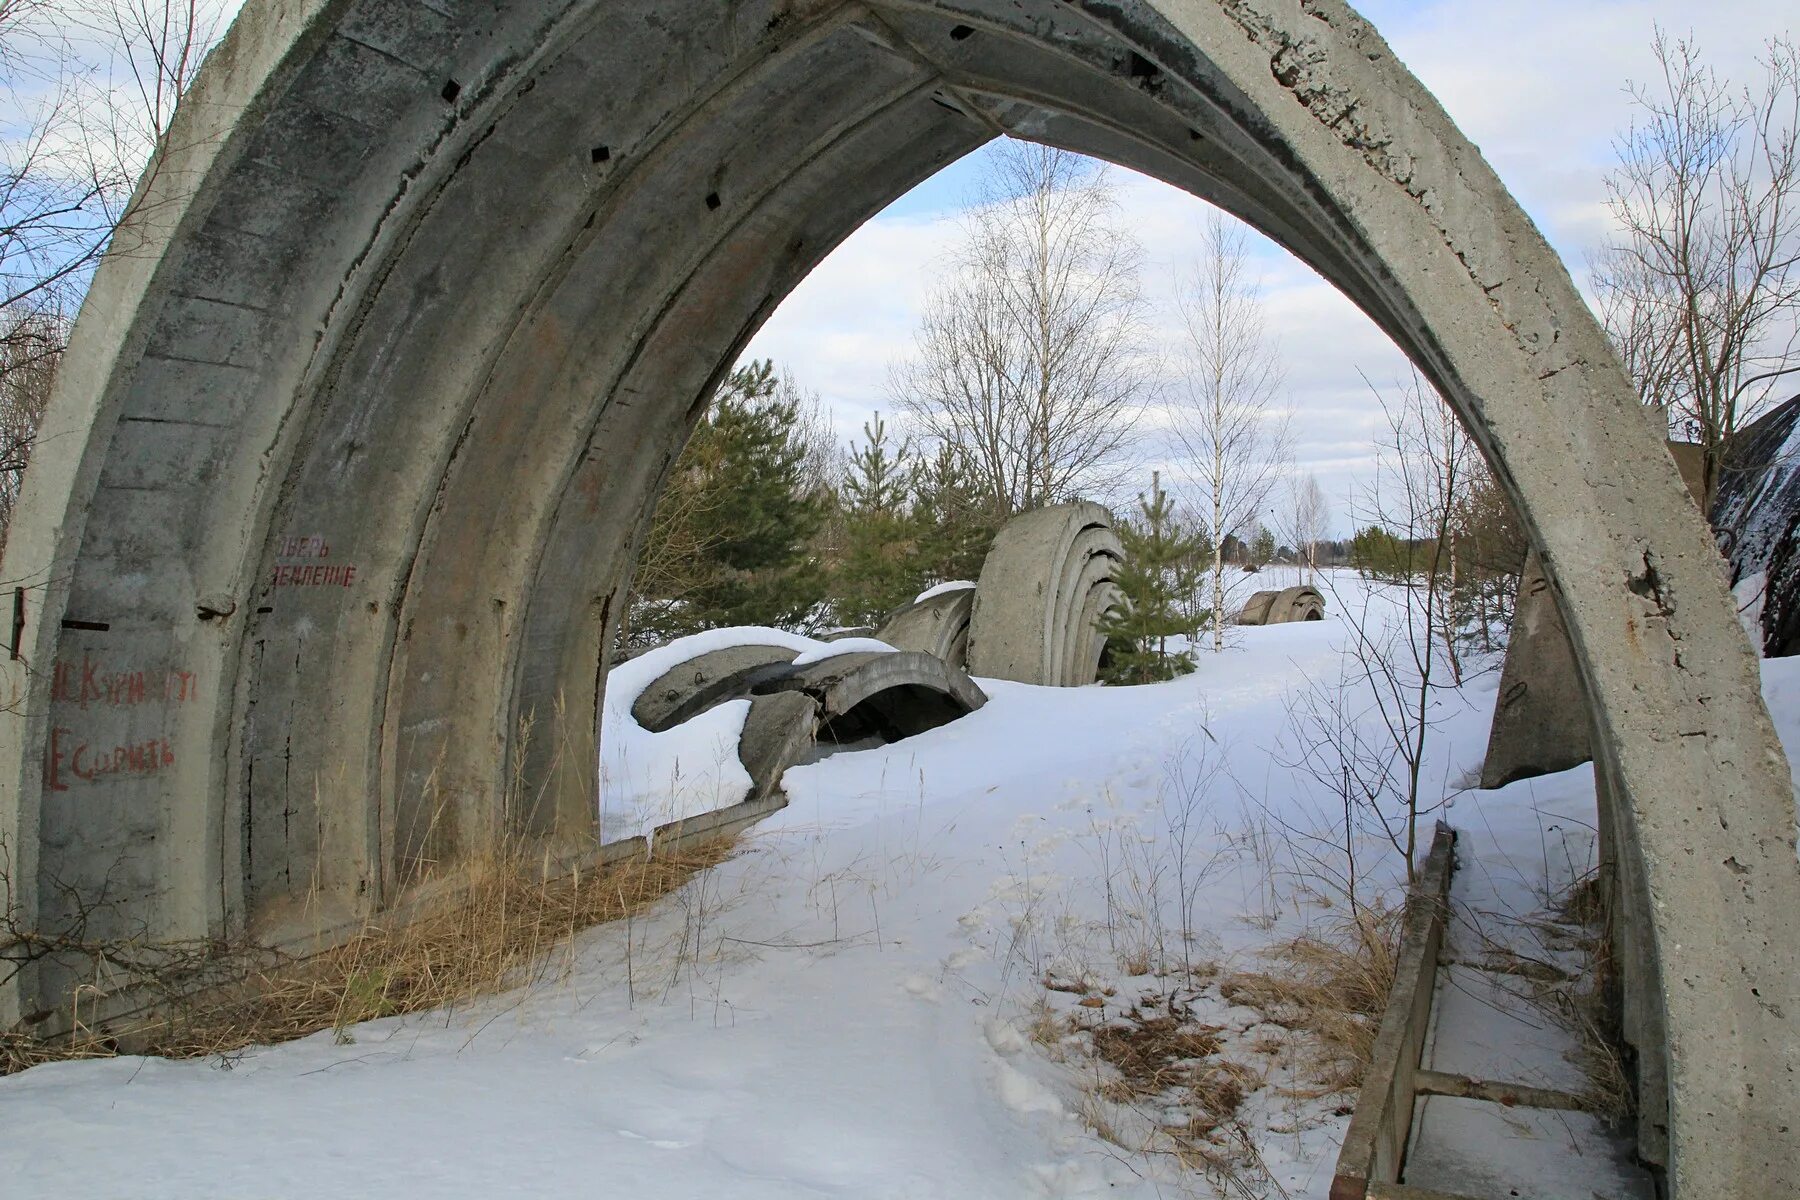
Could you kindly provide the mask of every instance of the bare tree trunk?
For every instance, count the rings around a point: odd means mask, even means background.
[[[1185,384],[1174,408],[1173,432],[1185,456],[1184,473],[1210,526],[1205,531],[1214,548],[1212,583],[1212,649],[1222,651],[1229,593],[1224,577],[1225,538],[1253,526],[1290,463],[1287,414],[1275,405],[1283,382],[1276,347],[1265,333],[1260,286],[1250,278],[1250,263],[1245,233],[1216,213],[1207,224],[1205,248],[1194,277],[1181,295]]]
[[[915,339],[915,354],[891,373],[888,390],[928,439],[957,448],[999,513],[1022,511],[1087,493],[1112,491],[1130,467],[1124,456],[1149,380],[1138,278],[1141,249],[1116,220],[1116,205],[1106,170],[1069,153],[1033,144],[1005,143],[996,154],[987,201],[970,211],[952,270],[933,293]]]

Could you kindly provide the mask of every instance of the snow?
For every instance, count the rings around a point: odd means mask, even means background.
[[[871,637],[848,637],[829,642],[818,642],[795,659],[795,665],[805,665],[840,655],[854,653],[894,653],[896,647]]]
[[[974,589],[977,585],[975,581],[958,580],[944,582],[928,588],[921,592],[914,598],[913,603],[918,603],[939,595],[957,591]]]
[[[1334,798],[1292,764],[1295,697],[1324,683],[1369,721],[1368,697],[1345,672],[1342,603],[1323,622],[1240,630],[1233,647],[1169,684],[1057,690],[983,680],[991,703],[964,719],[889,746],[837,755],[789,771],[790,806],[750,833],[742,851],[631,923],[585,931],[543,983],[457,1011],[382,1020],[220,1060],[177,1062],[138,1058],[52,1064],[0,1080],[0,1123],[15,1154],[0,1154],[9,1194],[102,1197],[377,1195],[405,1200],[445,1197],[1118,1197],[1244,1195],[1099,1138],[1092,1129],[1094,1067],[1075,1039],[1034,1037],[1045,1017],[1117,1016],[1147,993],[1177,992],[1222,1041],[1221,1055],[1255,1072],[1238,1119],[1261,1164],[1243,1169],[1299,1198],[1324,1199],[1348,1110],[1344,1095],[1315,1096],[1282,1031],[1209,985],[1131,974],[1126,960],[1147,946],[1221,974],[1264,968],[1263,950],[1343,910],[1304,836],[1342,821]],[[630,722],[630,701],[659,674],[703,649],[762,638],[813,654],[822,644],[774,630],[700,635],[619,666],[608,679],[604,771],[609,838],[703,799],[729,804],[747,787],[732,751],[743,701],[656,736]],[[1592,862],[1592,772],[1584,768],[1493,792],[1455,794],[1450,818],[1465,834],[1452,945],[1476,948],[1474,914],[1533,910]],[[1493,697],[1492,671],[1440,699],[1424,777],[1448,793],[1480,764]],[[1544,1037],[1465,1047],[1467,1070],[1571,1085],[1560,1044]],[[1766,663],[1765,686],[1784,739],[1800,750],[1800,659]],[[1395,891],[1404,875],[1379,837],[1361,844],[1364,895]],[[1391,596],[1340,577],[1337,597],[1394,611]]]
[[[1431,1097],[1418,1117],[1423,1144],[1409,1156],[1406,1176],[1408,1183],[1472,1198],[1528,1196],[1538,1200],[1653,1200],[1654,1190],[1647,1174],[1630,1162],[1600,1120],[1588,1113],[1515,1107],[1444,1097]]]
[[[1760,653],[1763,642],[1762,618],[1767,592],[1767,571],[1758,570],[1742,578],[1732,589],[1732,594],[1737,607],[1739,621],[1751,643]]]

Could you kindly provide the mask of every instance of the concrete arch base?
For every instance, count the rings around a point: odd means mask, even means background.
[[[0,726],[0,827],[15,925],[95,939],[278,938],[326,912],[354,919],[504,833],[578,852],[594,843],[594,753],[608,633],[652,497],[708,390],[759,321],[849,230],[936,168],[1004,132],[1133,165],[1218,203],[1292,248],[1373,316],[1456,406],[1525,517],[1563,607],[1595,711],[1621,857],[1633,864],[1644,953],[1631,983],[1667,1036],[1641,1048],[1666,1075],[1673,1190],[1690,1195],[1800,1194],[1791,1130],[1800,1115],[1794,913],[1800,911],[1791,787],[1705,529],[1567,274],[1476,152],[1364,21],[1333,0],[251,0],[184,108],[83,310],[4,559],[23,619],[4,671],[11,714]],[[4,983],[0,1020],[47,1019],[80,980],[127,1004],[130,970],[43,959]]]

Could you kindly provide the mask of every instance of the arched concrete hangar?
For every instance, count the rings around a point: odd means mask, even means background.
[[[1367,311],[1457,408],[1527,522],[1564,609],[1590,697],[1626,900],[1649,932],[1637,992],[1667,1036],[1639,1046],[1641,1076],[1669,1098],[1670,1180],[1686,1196],[1800,1194],[1800,1053],[1793,792],[1705,528],[1567,273],[1479,155],[1366,22],[1334,0],[253,0],[206,67],[84,308],[3,561],[16,598],[0,816],[19,919],[47,930],[69,921],[78,897],[106,896],[86,932],[179,938],[293,933],[303,896],[347,919],[389,902],[417,863],[446,869],[506,823],[577,851],[594,840],[596,709],[609,627],[656,488],[714,381],[782,296],[861,221],[942,165],[1004,132],[1135,166],[1222,206],[1293,250]],[[70,972],[45,962],[7,986],[0,1017],[10,1021],[62,1006]]]

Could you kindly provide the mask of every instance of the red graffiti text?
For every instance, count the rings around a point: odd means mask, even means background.
[[[327,564],[321,561],[330,557],[331,549],[324,537],[319,535],[285,537],[277,545],[277,563],[273,568],[270,584],[273,588],[330,586],[351,587],[358,569],[354,564]],[[301,562],[280,561],[296,559]]]
[[[323,537],[318,535],[292,536],[283,538],[277,547],[277,558],[308,558],[321,559],[330,557],[330,549]]]
[[[151,774],[174,766],[175,757],[171,744],[166,738],[157,738],[127,745],[96,746],[80,739],[71,729],[58,727],[53,729],[46,765],[46,784],[51,791],[68,791],[71,782],[86,783],[102,782],[109,776],[125,774]]]
[[[197,697],[197,680],[193,673],[180,670],[110,670],[103,661],[84,655],[80,662],[59,659],[55,662],[51,695],[52,701],[73,704],[85,710],[92,706],[129,707],[153,702],[178,704],[191,701]]]
[[[357,568],[353,565],[293,564],[280,564],[273,569],[272,587],[333,586],[349,587],[353,583]]]

